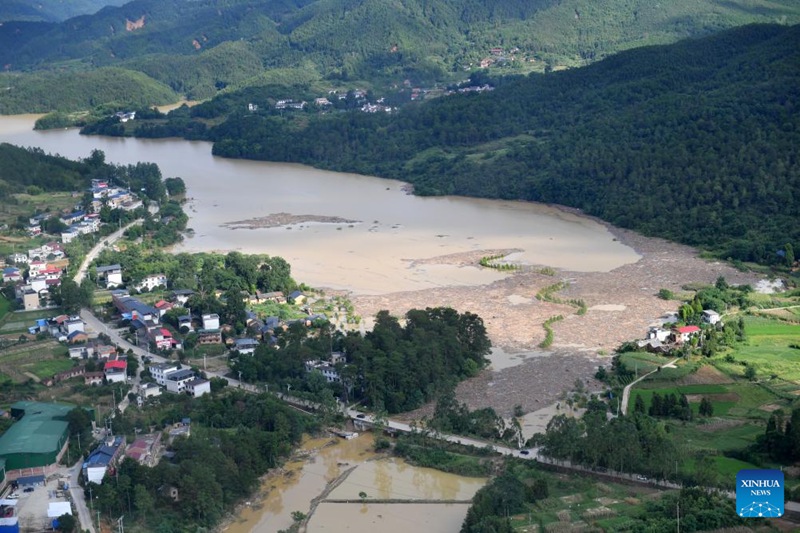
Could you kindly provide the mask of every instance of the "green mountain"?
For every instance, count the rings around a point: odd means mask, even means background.
[[[48,191],[70,191],[85,187],[88,182],[87,176],[90,169],[86,163],[74,161],[58,156],[49,155],[38,149],[27,149],[4,143],[0,143],[0,194],[0,199],[4,199],[33,185]]]
[[[104,67],[99,69],[71,74],[64,74],[48,72],[37,72],[24,75],[18,74],[0,73],[0,114],[13,114],[22,110],[39,113],[54,110],[67,111],[105,106],[117,107],[148,106],[158,103],[176,102],[179,96],[167,86],[139,72],[113,67]]]
[[[226,122],[208,131],[217,155],[292,162],[411,181],[419,194],[448,194],[541,201],[571,206],[621,226],[712,249],[726,257],[763,262],[778,261],[777,251],[788,242],[800,248],[800,111],[796,101],[800,78],[800,26],[751,25],[702,39],[625,51],[584,68],[521,78],[480,94],[457,94],[406,107],[395,114],[346,113],[321,115],[232,114]],[[192,111],[199,118],[217,106],[213,101]]]
[[[584,65],[625,49],[643,45],[665,43],[754,22],[800,23],[800,6],[795,0],[677,0],[659,3],[644,0],[136,0],[120,7],[108,7],[93,15],[74,18],[61,23],[14,22],[0,25],[0,63],[10,71],[56,70],[63,80],[83,70],[109,65],[141,72],[191,98],[207,98],[219,90],[264,84],[264,73],[279,68],[289,80],[320,80],[390,86],[408,79],[419,85],[460,78],[465,70],[475,69],[489,56],[495,60],[493,68],[509,73]]]
[[[15,21],[57,22],[81,15],[92,14],[109,5],[118,6],[123,4],[124,0],[4,0],[0,5],[0,22]]]

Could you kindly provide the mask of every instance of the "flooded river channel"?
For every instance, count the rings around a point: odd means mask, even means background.
[[[313,286],[350,290],[357,294],[380,294],[445,286],[483,285],[509,275],[499,271],[443,261],[424,261],[447,255],[488,250],[518,250],[510,259],[521,264],[544,265],[576,271],[606,271],[638,260],[639,256],[630,248],[618,242],[604,226],[592,220],[541,204],[453,197],[424,198],[410,195],[402,182],[344,173],[329,172],[298,165],[227,159],[212,156],[210,143],[168,139],[158,140],[80,136],[75,129],[33,132],[34,115],[0,117],[0,142],[36,147],[72,158],[87,158],[93,149],[103,150],[109,162],[128,164],[149,160],[159,165],[165,177],[181,176],[187,184],[190,201],[186,209],[195,235],[177,248],[182,251],[238,251],[282,256],[292,264],[294,278]]]

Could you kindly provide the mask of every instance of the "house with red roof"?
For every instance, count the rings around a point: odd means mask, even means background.
[[[148,334],[149,339],[154,343],[157,349],[162,350],[167,350],[175,348],[180,350],[181,343],[173,337],[171,332],[167,329],[162,327],[154,327],[149,329]]]
[[[158,310],[160,317],[163,317],[166,312],[170,310],[174,307],[174,304],[163,300],[159,300],[154,306],[156,310]]]
[[[127,382],[127,362],[124,360],[108,360],[104,366],[104,372],[106,380],[110,383],[119,382]]]
[[[698,335],[701,331],[699,327],[695,325],[690,325],[681,327],[673,328],[673,336],[676,343],[680,344],[688,341],[694,336]]]

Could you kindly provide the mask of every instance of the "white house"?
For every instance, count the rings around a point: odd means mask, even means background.
[[[168,282],[167,278],[165,274],[152,274],[147,276],[139,283],[134,287],[140,291],[146,288],[149,291],[161,286],[166,287]]]
[[[140,393],[143,398],[148,398],[153,397],[160,396],[162,391],[161,387],[157,384],[153,383],[145,383],[140,386]]]
[[[29,275],[34,277],[39,276],[41,272],[47,268],[47,263],[44,261],[34,260],[29,263]]]
[[[316,371],[321,373],[329,383],[341,381],[341,377],[338,372],[332,364],[326,361],[307,361],[305,364],[305,368],[307,372],[311,372]]]
[[[9,254],[8,259],[10,263],[21,264],[28,264],[29,260],[28,256],[22,253],[14,253],[10,255]]]
[[[177,370],[168,374],[165,379],[165,384],[167,391],[175,393],[181,393],[185,391],[188,383],[196,379],[196,377],[193,371],[188,369],[180,369],[182,370]]]
[[[690,325],[672,329],[675,338],[675,342],[680,343],[688,342],[690,338],[699,334],[700,332],[700,328],[694,325]]]
[[[48,289],[47,280],[43,275],[39,277],[29,278],[28,283],[29,281],[30,288],[37,292],[40,292]]]
[[[125,437],[111,437],[103,444],[102,444],[92,452],[83,464],[82,468],[85,479],[89,482],[101,484],[104,477],[108,469],[114,467],[121,459],[124,455],[125,445]]]
[[[98,279],[105,279],[105,286],[110,289],[118,287],[123,284],[122,275],[122,268],[118,263],[113,265],[101,266],[97,266],[96,269]]]
[[[202,314],[203,328],[205,330],[216,330],[220,329],[220,322],[218,314]]]
[[[31,288],[27,288],[24,292],[22,297],[24,308],[27,311],[34,310],[38,309],[40,304],[39,299],[39,295],[37,291]]]
[[[253,354],[260,343],[256,339],[248,338],[244,338],[242,339],[235,339],[233,349],[237,351],[241,354]]]
[[[704,310],[702,314],[702,320],[707,323],[713,325],[717,324],[721,320],[720,314],[713,310]]]
[[[178,365],[171,363],[161,363],[150,365],[148,368],[152,376],[156,381],[157,384],[164,386],[166,385],[166,377],[172,373],[178,371]]]
[[[110,360],[105,363],[104,370],[106,380],[110,383],[122,382],[123,383],[127,382],[127,362],[123,360]]]
[[[669,337],[671,333],[670,331],[660,327],[656,326],[651,326],[648,331],[647,339],[656,339],[661,342],[665,342]]]
[[[185,391],[190,395],[194,397],[199,397],[203,395],[211,392],[210,383],[208,380],[203,379],[199,378],[196,378],[186,383]]]
[[[81,359],[86,357],[87,353],[86,346],[73,346],[69,348],[69,357],[75,359]]]

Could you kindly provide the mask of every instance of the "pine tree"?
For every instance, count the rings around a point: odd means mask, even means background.
[[[634,413],[640,413],[644,414],[645,412],[645,404],[642,396],[641,395],[637,395],[634,405]]]
[[[699,415],[708,417],[713,416],[713,405],[711,401],[707,398],[703,397],[700,403],[699,410]]]

